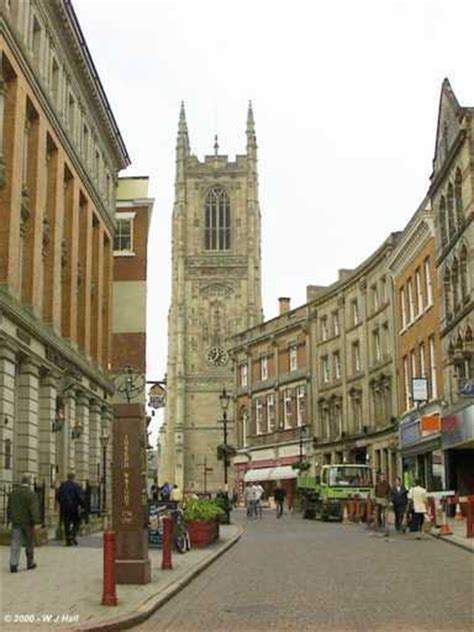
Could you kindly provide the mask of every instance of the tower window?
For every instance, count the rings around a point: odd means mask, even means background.
[[[228,195],[225,190],[220,187],[214,187],[209,192],[206,199],[205,210],[205,250],[229,250],[231,242],[230,227],[230,204]]]

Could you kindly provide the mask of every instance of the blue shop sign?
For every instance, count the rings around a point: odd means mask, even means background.
[[[417,418],[406,421],[400,425],[400,446],[402,447],[405,445],[410,444],[416,442],[421,438],[420,429],[419,419]]]
[[[458,384],[459,391],[459,395],[463,397],[474,397],[474,379],[460,378]]]
[[[449,415],[442,419],[442,448],[445,449],[469,442],[474,441],[474,405],[471,404],[465,408]]]

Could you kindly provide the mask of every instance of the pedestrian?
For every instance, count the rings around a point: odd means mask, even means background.
[[[422,539],[423,535],[423,525],[425,513],[427,513],[427,490],[421,486],[421,482],[420,479],[415,479],[415,484],[408,493],[408,497],[413,503],[413,529],[417,534],[416,539]]]
[[[40,523],[40,516],[37,496],[30,486],[31,482],[28,475],[21,476],[21,484],[13,489],[9,496],[7,506],[7,522],[12,525],[10,556],[10,572],[15,573],[18,571],[18,567],[21,551],[22,543],[25,547],[25,551],[27,560],[27,570],[35,569],[37,565],[34,561],[34,525]]]
[[[247,517],[251,519],[255,516],[256,518],[256,489],[254,485],[249,483],[245,489],[245,502],[247,510]]]
[[[85,508],[85,503],[83,491],[79,483],[75,481],[75,474],[71,472],[67,474],[67,480],[62,482],[58,490],[57,497],[60,508],[60,520],[62,520],[64,526],[65,540],[66,546],[77,545],[78,543],[76,538],[79,527],[81,516]]]
[[[390,497],[390,486],[383,471],[379,476],[379,479],[375,486],[375,500],[376,508],[377,524],[380,525],[383,518],[384,529],[387,533],[387,526],[388,528],[387,519],[387,513]]]
[[[258,515],[261,519],[263,514],[262,499],[264,493],[264,489],[263,488],[258,481],[255,484],[255,492],[256,500],[255,513],[256,517]]]
[[[274,499],[276,504],[277,518],[281,518],[283,514],[285,495],[286,497],[286,490],[281,486],[280,481],[278,481],[274,490]]]
[[[174,484],[172,490],[170,494],[170,500],[174,505],[175,508],[178,508],[183,499],[183,495],[181,490],[180,489],[177,484]]]
[[[172,490],[171,485],[167,482],[166,482],[161,486],[160,490],[160,494],[162,502],[168,503],[170,500],[170,495]]]
[[[158,504],[159,496],[159,492],[158,488],[156,484],[153,484],[150,489],[151,501],[156,504],[157,502]]]
[[[394,511],[395,517],[395,527],[397,531],[400,531],[407,510],[408,502],[408,490],[403,485],[400,477],[396,477],[395,486],[391,488],[390,496]]]

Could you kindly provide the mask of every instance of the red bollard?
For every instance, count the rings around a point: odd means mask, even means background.
[[[116,547],[115,536],[115,532],[111,531],[105,531],[103,535],[103,588],[102,605],[113,606],[117,605],[115,566]]]
[[[468,498],[467,510],[466,531],[466,538],[474,538],[474,495],[470,495]]]
[[[171,518],[165,517],[163,520],[163,532],[162,549],[163,553],[162,562],[162,570],[172,570],[172,536],[173,522]]]

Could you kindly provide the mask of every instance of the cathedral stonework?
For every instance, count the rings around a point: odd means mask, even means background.
[[[237,155],[234,162],[219,153],[217,138],[214,147],[214,155],[206,156],[203,162],[191,153],[184,108],[182,104],[179,119],[176,155],[175,199],[172,226],[172,293],[168,328],[167,402],[165,412],[165,422],[160,433],[160,483],[168,481],[179,485],[181,489],[203,491],[205,466],[208,492],[223,487],[223,463],[217,460],[217,446],[223,442],[222,414],[219,397],[224,387],[230,392],[233,383],[231,361],[228,353],[229,341],[233,335],[262,321],[260,241],[261,221],[258,199],[257,148],[252,108],[249,104],[246,130],[247,142],[246,155]],[[228,442],[233,444],[233,428],[231,424]]]

